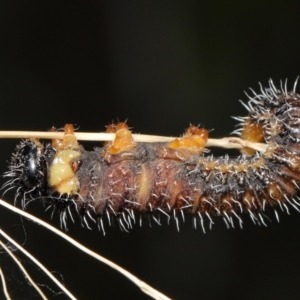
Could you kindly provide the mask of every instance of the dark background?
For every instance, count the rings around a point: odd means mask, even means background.
[[[236,123],[231,117],[247,114],[237,99],[247,99],[243,91],[251,87],[258,91],[258,81],[266,86],[271,77],[278,86],[280,79],[288,79],[290,89],[300,72],[299,7],[292,2],[258,1],[241,2],[163,1],[100,1],[81,4],[71,1],[56,2],[32,1],[0,1],[0,130],[46,130],[53,125],[60,127],[69,122],[77,124],[82,131],[102,131],[112,120],[127,120],[135,132],[175,136],[181,134],[190,123],[201,124],[212,131],[210,136],[219,137],[229,135]],[[94,227],[92,231],[81,228],[78,217],[75,225],[68,223],[70,236],[115,262],[174,299],[299,299],[300,271],[299,251],[300,245],[300,215],[290,208],[291,216],[280,214],[281,221],[278,225],[272,212],[268,228],[253,225],[248,216],[244,215],[244,230],[238,228],[227,230],[222,220],[217,220],[213,230],[204,235],[201,230],[194,230],[189,217],[178,234],[175,225],[135,227],[130,234],[121,232],[118,227],[108,228],[106,238]],[[129,281],[108,267],[88,257],[38,226],[0,208],[0,226],[12,235],[51,270],[61,274],[67,287],[80,299],[149,299]],[[5,254],[1,254],[1,264],[6,275],[12,299],[39,299]],[[31,204],[27,210],[59,227],[58,213],[51,219],[51,212],[44,213],[43,205],[37,202]],[[1,172],[5,172],[7,163],[17,141],[1,140]],[[49,283],[39,271],[34,278],[41,283]],[[67,299],[62,295],[58,295],[47,289],[51,299]],[[12,204],[14,195],[12,191],[3,197]],[[100,143],[86,143],[86,147],[91,149]],[[23,257],[23,262],[30,267],[29,261]],[[57,287],[48,284],[56,293]]]

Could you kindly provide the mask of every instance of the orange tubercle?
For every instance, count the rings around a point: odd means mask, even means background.
[[[185,134],[181,138],[177,138],[170,142],[168,145],[169,148],[174,149],[185,148],[190,150],[195,153],[202,153],[206,145],[208,137],[208,132],[206,129],[191,125],[187,130]]]
[[[204,128],[199,128],[198,126],[190,125],[188,129],[187,128],[185,135],[183,136],[192,136],[196,135],[202,137],[206,142],[208,138],[208,131]]]
[[[245,122],[245,124],[243,130],[241,134],[241,138],[244,140],[252,142],[260,143],[264,142],[264,133],[263,124],[261,123],[254,123],[249,117]],[[241,153],[247,155],[253,155],[255,154],[255,150],[250,148],[243,148],[245,149],[241,149]]]
[[[56,150],[60,150],[64,149],[63,140],[61,139],[52,139],[52,145]],[[48,131],[51,132],[55,132],[57,131],[56,127],[52,126],[50,130]]]
[[[77,140],[74,134],[74,126],[71,124],[66,124],[64,127],[64,138],[62,139],[52,139],[52,145],[56,150],[73,149],[77,149],[79,145],[78,144]],[[58,130],[54,127],[53,127],[48,131],[53,132],[57,131]]]
[[[64,137],[63,141],[64,145],[64,149],[77,149],[78,147],[78,143],[76,138],[74,134],[74,126],[71,124],[66,124],[64,128]]]
[[[122,129],[126,129],[130,130],[129,129],[128,125],[124,122],[119,122],[116,124],[113,123],[106,126],[106,132],[109,133],[115,133],[119,130]]]
[[[136,144],[133,139],[131,131],[127,128],[129,128],[127,124],[123,122],[119,122],[117,125],[113,124],[107,126],[107,132],[111,132],[116,134],[115,137],[114,141],[105,145],[108,145],[108,150],[109,154],[116,154],[123,151],[127,151],[135,147],[137,145]]]

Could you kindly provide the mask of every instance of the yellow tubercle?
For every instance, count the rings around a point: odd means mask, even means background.
[[[67,194],[71,195],[76,193],[80,187],[79,181],[75,173],[78,167],[77,161],[81,154],[78,150],[79,146],[74,133],[74,128],[72,124],[66,124],[64,128],[65,134],[63,140],[53,140],[52,143],[53,147],[57,150],[56,154],[50,166],[49,171],[49,183],[55,190],[61,194]]]

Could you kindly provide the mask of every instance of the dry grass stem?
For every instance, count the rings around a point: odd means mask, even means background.
[[[237,137],[225,137],[227,138],[215,139],[208,139],[207,143],[207,147],[219,147],[229,149],[241,149],[247,147],[261,152],[265,152],[268,144],[259,143],[255,143],[243,140]],[[0,138],[30,138],[53,139],[63,139],[65,133],[61,132],[46,132],[24,131],[0,131]],[[112,133],[105,133],[75,132],[76,139],[83,141],[112,141],[116,135]],[[136,142],[144,142],[148,143],[157,142],[169,142],[175,139],[173,137],[159,136],[152,135],[134,134],[133,133],[133,137]]]
[[[0,205],[44,227],[63,238],[68,242],[76,247],[83,252],[114,269],[119,272],[130,280],[135,284],[145,293],[150,296],[154,299],[159,300],[171,300],[169,298],[153,288],[126,270],[114,263],[92,251],[59,230],[38,218],[31,215],[9,204],[3,200],[0,200]],[[29,253],[15,242],[0,229],[0,234],[4,236],[4,237],[32,260],[37,263],[34,257],[32,257]],[[72,299],[77,299],[71,294],[65,290],[65,288],[60,286],[61,289]],[[43,269],[44,272],[46,272],[43,265],[38,266]],[[24,251],[28,253],[26,255]],[[50,273],[51,277],[53,275]]]

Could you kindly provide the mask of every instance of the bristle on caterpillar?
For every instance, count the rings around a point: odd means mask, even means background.
[[[88,226],[88,218],[98,223],[100,229],[104,232],[103,218],[107,218],[110,223],[111,217],[117,220],[122,230],[128,231],[135,222],[135,214],[148,214],[160,225],[160,216],[165,216],[169,219],[174,218],[178,228],[178,215],[192,214],[195,226],[199,222],[205,233],[205,218],[212,225],[214,216],[221,216],[229,228],[233,227],[235,218],[242,228],[242,214],[247,212],[254,223],[266,225],[265,216],[270,209],[274,211],[276,219],[279,221],[278,208],[289,213],[289,206],[299,211],[300,204],[297,195],[300,184],[300,95],[295,92],[296,82],[293,91],[287,92],[286,85],[278,90],[270,79],[269,88],[261,89],[261,94],[252,93],[246,106],[249,115],[244,118],[236,118],[240,123],[240,129],[235,131],[243,140],[267,144],[266,152],[258,152],[248,148],[242,149],[242,155],[236,158],[223,157],[215,158],[207,153],[206,148],[208,130],[191,125],[183,136],[168,143],[136,143],[126,123],[110,124],[106,132],[115,133],[114,141],[105,143],[102,148],[97,148],[93,151],[87,151],[75,140],[73,125],[67,124],[65,128],[65,138],[61,140],[53,140],[51,144],[43,145],[35,139],[22,141],[13,155],[9,169],[3,176],[11,179],[3,186],[7,189],[17,188],[16,196],[21,196],[24,208],[31,199],[44,198],[52,207],[60,209],[62,226],[66,227],[66,212],[76,210],[81,217],[84,225]]]

